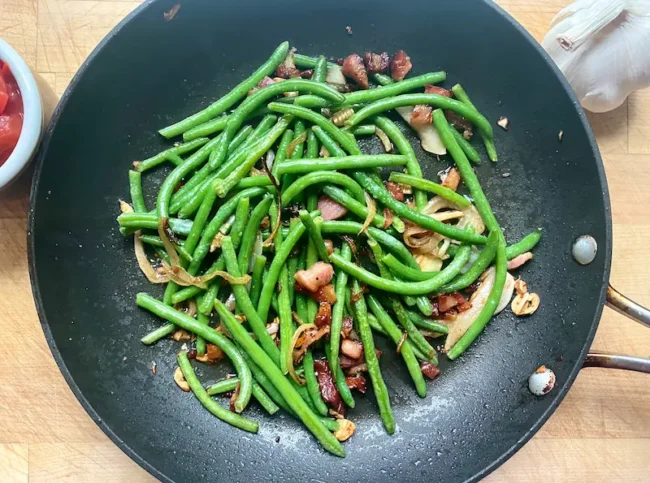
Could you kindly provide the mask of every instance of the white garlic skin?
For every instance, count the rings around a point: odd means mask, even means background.
[[[582,265],[588,265],[595,259],[597,252],[597,243],[594,238],[589,235],[583,235],[578,237],[574,243],[572,249],[572,254],[575,260]]]

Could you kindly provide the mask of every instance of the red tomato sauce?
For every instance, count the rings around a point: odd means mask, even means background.
[[[0,60],[0,166],[6,162],[16,145],[18,141],[22,127],[24,113],[23,106],[23,100],[16,81],[10,70],[9,65]]]

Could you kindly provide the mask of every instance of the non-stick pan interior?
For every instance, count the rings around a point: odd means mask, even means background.
[[[546,419],[574,377],[601,313],[602,289],[609,270],[610,234],[608,201],[600,159],[579,107],[533,41],[514,22],[488,2],[449,0],[432,2],[373,0],[316,2],[243,0],[181,2],[181,8],[171,22],[162,17],[174,1],[149,2],[111,35],[87,62],[66,93],[41,150],[33,195],[30,231],[31,267],[36,300],[46,335],[65,377],[90,414],[123,449],[158,477],[179,481],[207,480],[376,481],[381,478],[459,481],[484,473],[519,446]],[[135,307],[135,293],[145,290],[158,296],[162,291],[146,282],[136,266],[131,239],[124,239],[117,230],[118,198],[128,198],[127,172],[132,162],[154,154],[166,145],[156,130],[197,110],[223,94],[263,62],[278,43],[286,38],[303,53],[341,57],[353,52],[406,50],[413,61],[415,74],[444,69],[448,74],[447,88],[460,81],[480,110],[492,121],[504,115],[511,121],[507,133],[495,125],[499,163],[484,160],[477,172],[510,242],[540,226],[545,230],[534,260],[521,271],[530,288],[541,296],[541,308],[530,319],[515,318],[507,311],[494,320],[477,343],[455,364],[442,363],[442,375],[430,384],[427,398],[418,398],[393,347],[380,342],[382,365],[397,420],[397,433],[390,437],[383,431],[372,394],[357,397],[357,408],[348,413],[357,424],[357,434],[345,445],[349,455],[344,460],[325,454],[299,423],[283,414],[269,417],[255,406],[248,413],[262,424],[258,436],[240,432],[212,417],[191,395],[179,391],[172,378],[179,343],[169,340],[145,348],[138,339],[161,322]],[[553,368],[559,380],[555,391],[545,398],[536,398],[527,391],[527,376],[542,363]],[[594,236],[601,247],[595,262],[586,268],[570,260],[571,240],[585,232]],[[168,171],[161,169],[143,177],[150,207],[157,187]],[[450,163],[417,151],[430,177]],[[199,375],[205,383],[223,376],[229,368],[200,366]]]

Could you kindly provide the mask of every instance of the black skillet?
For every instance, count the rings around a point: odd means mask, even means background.
[[[560,403],[584,362],[605,302],[610,268],[611,230],[609,199],[601,160],[590,127],[568,85],[532,38],[497,6],[482,0],[409,1],[373,0],[311,2],[292,0],[185,0],[171,22],[164,19],[174,0],[147,1],[107,36],[80,69],[60,102],[41,147],[32,191],[29,227],[30,269],[37,308],[53,355],[76,396],[104,432],[145,469],[161,480],[296,481],[376,481],[380,478],[457,481],[481,478],[500,465],[536,432]],[[406,49],[414,63],[414,74],[437,70],[448,71],[448,86],[461,81],[480,110],[491,120],[507,115],[511,123],[508,133],[495,127],[500,159],[497,165],[484,161],[477,172],[510,241],[541,225],[544,238],[523,273],[530,287],[541,295],[541,307],[534,316],[521,320],[503,312],[458,362],[442,364],[442,375],[432,383],[426,400],[418,399],[400,362],[386,346],[382,364],[399,428],[392,438],[383,432],[372,395],[358,398],[358,408],[349,413],[358,425],[357,434],[345,445],[349,455],[344,460],[324,453],[299,423],[284,415],[270,418],[253,407],[248,414],[261,422],[260,434],[252,436],[231,428],[208,414],[191,395],[179,391],[171,378],[178,344],[170,340],[145,348],[138,339],[161,322],[135,307],[134,295],[140,291],[161,292],[151,287],[137,269],[131,242],[116,230],[117,198],[127,198],[127,171],[132,161],[154,154],[165,145],[155,130],[194,112],[225,92],[265,60],[273,47],[286,38],[302,52],[340,57],[352,52]],[[544,398],[533,397],[527,389],[527,376],[542,363],[552,367],[558,378],[555,390]],[[570,258],[572,241],[581,234],[590,234],[598,241],[598,254],[593,264],[581,267]],[[418,153],[429,177],[449,163]],[[166,171],[146,176],[145,191],[153,194]],[[217,379],[226,368],[201,369],[202,380]],[[592,356],[588,363],[616,365],[622,361]],[[643,361],[622,360],[644,370]],[[157,376],[151,373],[152,360],[158,364]]]

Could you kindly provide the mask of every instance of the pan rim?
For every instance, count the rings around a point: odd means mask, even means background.
[[[85,411],[111,441],[142,468],[159,480],[174,483],[171,479],[149,463],[125,441],[118,436],[102,419],[86,398],[70,373],[54,339],[44,308],[39,286],[35,263],[35,247],[34,232],[36,196],[45,159],[54,129],[72,93],[84,75],[89,65],[110,40],[121,31],[124,26],[159,0],[145,0],[116,25],[98,44],[80,66],[59,101],[45,132],[37,154],[30,192],[27,235],[28,268],[33,297],[40,324],[51,353],[66,382]],[[489,0],[479,0],[494,9],[495,13],[501,16],[514,27],[519,34],[535,49],[558,79],[564,91],[573,102],[579,118],[586,133],[595,161],[604,203],[605,219],[605,264],[598,303],[592,324],[578,359],[562,386],[558,388],[553,399],[548,407],[538,419],[517,441],[490,464],[470,477],[466,481],[472,482],[481,480],[503,464],[528,442],[548,420],[563,400],[576,378],[591,346],[603,312],[611,269],[612,243],[612,230],[611,207],[608,186],[603,163],[593,131],[579,102],[568,82],[557,66],[529,32],[501,7]]]

